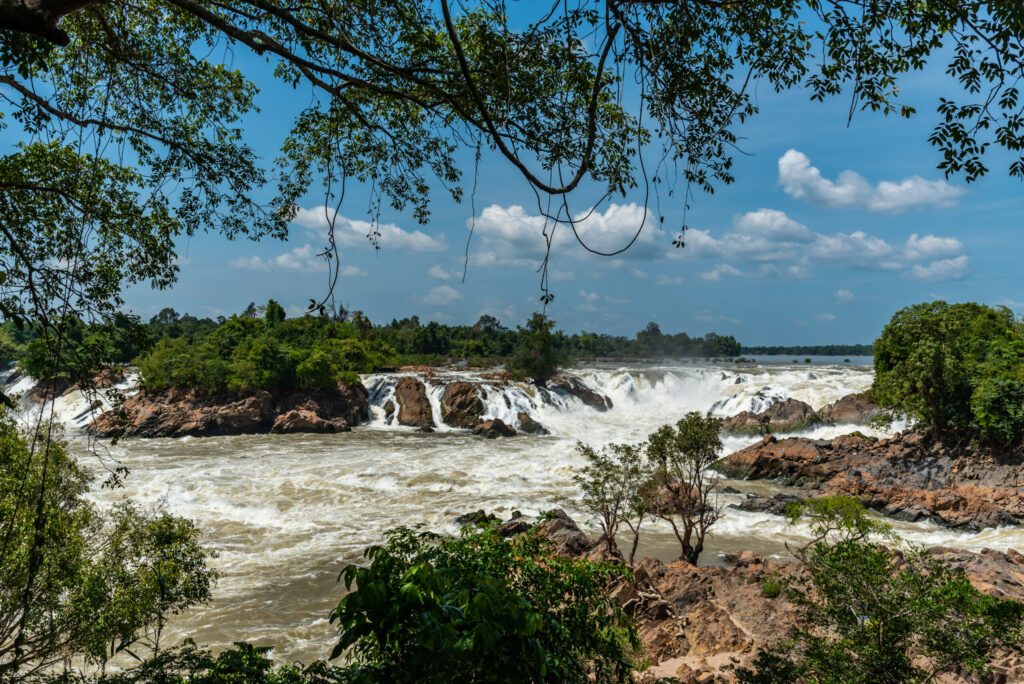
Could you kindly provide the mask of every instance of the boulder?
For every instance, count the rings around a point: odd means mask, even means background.
[[[864,425],[883,411],[869,397],[869,393],[861,393],[848,395],[826,406],[818,412],[823,422],[835,424],[851,424]]]
[[[513,437],[517,435],[516,430],[499,419],[491,419],[476,426],[473,433],[490,439],[501,437]]]
[[[407,376],[400,379],[395,388],[395,395],[398,405],[397,419],[400,425],[416,427],[432,427],[434,423],[432,411],[425,385],[417,377]]]
[[[547,382],[548,389],[565,394],[572,395],[579,399],[586,405],[599,411],[604,412],[614,407],[610,398],[593,390],[577,377],[564,373],[560,373]]]
[[[344,419],[327,420],[317,415],[315,411],[307,409],[293,409],[277,416],[270,432],[285,434],[290,433],[331,433],[345,431],[350,429]]]
[[[485,410],[485,406],[480,394],[484,391],[476,384],[463,381],[457,381],[446,385],[441,397],[441,407],[443,420],[448,426],[471,429],[480,423]]]
[[[394,401],[389,400],[383,405],[383,409],[385,413],[385,423],[389,425],[393,422],[395,415],[396,407]]]
[[[778,515],[784,515],[787,507],[792,503],[799,503],[802,499],[793,495],[779,493],[770,497],[757,495],[753,495],[745,499],[738,504],[733,504],[729,506],[740,510],[750,512],[760,512]]]
[[[368,395],[365,388],[360,385],[344,386],[332,393],[310,392],[279,395],[264,391],[207,395],[194,390],[174,389],[157,392],[142,391],[126,399],[119,410],[107,412],[95,419],[88,429],[102,438],[119,434],[143,437],[217,436],[277,432],[338,432],[367,419],[369,415]]]
[[[520,411],[517,415],[517,419],[519,423],[519,431],[526,434],[535,435],[547,435],[551,433],[541,424],[535,420],[528,414]]]
[[[582,532],[574,520],[563,509],[555,509],[545,514],[543,520],[536,525],[537,534],[553,542],[556,552],[562,555],[576,557],[584,556],[593,550],[597,544]]]
[[[818,415],[811,406],[801,401],[790,398],[774,403],[759,413],[745,411],[724,420],[721,427],[724,431],[736,433],[789,432],[805,429],[822,421]]]
[[[462,526],[469,525],[480,525],[492,522],[496,522],[499,520],[495,515],[486,513],[483,509],[477,509],[479,510],[457,516],[454,520],[455,523]]]

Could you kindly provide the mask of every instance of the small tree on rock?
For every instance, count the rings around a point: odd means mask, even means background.
[[[669,522],[681,547],[680,558],[695,564],[703,550],[707,532],[719,518],[721,509],[711,498],[719,480],[708,468],[716,461],[723,445],[720,438],[721,420],[692,411],[674,426],[663,426],[648,438],[647,455],[654,471],[656,487],[650,507],[655,515]]]
[[[582,502],[585,508],[599,519],[602,531],[602,541],[605,545],[605,553],[608,557],[622,556],[615,539],[620,524],[627,524],[634,536],[628,559],[632,565],[636,552],[642,523],[649,513],[652,473],[645,455],[646,445],[611,444],[599,451],[581,442],[577,446],[577,452],[589,462],[574,478],[583,493]]]

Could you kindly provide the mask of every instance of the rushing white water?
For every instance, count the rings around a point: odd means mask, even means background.
[[[614,409],[600,414],[574,397],[540,391],[526,384],[487,384],[486,414],[517,426],[517,413],[525,411],[551,431],[551,436],[487,440],[439,424],[433,435],[385,423],[383,404],[393,397],[396,375],[366,376],[373,409],[371,422],[348,433],[332,435],[266,435],[196,439],[126,439],[109,452],[131,471],[123,490],[94,494],[101,503],[123,496],[197,520],[218,556],[213,563],[223,573],[212,604],[194,610],[174,623],[174,637],[188,636],[216,647],[242,639],[273,646],[280,660],[309,659],[327,655],[333,634],[325,618],[342,593],[335,579],[343,564],[360,561],[362,550],[390,527],[422,524],[435,531],[456,532],[455,516],[481,508],[507,518],[516,509],[530,516],[560,506],[583,523],[572,474],[581,463],[573,448],[578,439],[594,445],[642,440],[658,427],[694,410],[731,415],[743,410],[759,410],[774,400],[793,397],[817,408],[871,385],[871,369],[850,365],[759,364],[751,365],[695,363],[626,368],[594,367],[577,371],[588,385],[613,399]],[[806,538],[806,529],[788,527],[780,517],[727,508],[713,533],[703,562],[718,563],[726,552],[748,549],[784,556],[786,543]],[[999,528],[975,534],[945,530],[932,524],[897,524],[899,532],[914,542],[970,548],[1024,546],[1024,532]],[[667,560],[677,555],[674,539],[667,527],[652,525],[640,550]],[[58,401],[54,410],[71,425],[80,425],[88,400],[72,396]],[[440,416],[439,398],[445,381],[480,377],[466,372],[450,372],[427,384],[435,419]],[[866,426],[822,426],[802,434],[824,439],[855,430],[871,432]],[[744,492],[774,493],[781,490],[768,482],[726,482]],[[754,437],[727,437],[727,453],[756,441]],[[85,454],[86,441],[71,430],[72,443]],[[738,503],[741,494],[722,494],[723,504]]]

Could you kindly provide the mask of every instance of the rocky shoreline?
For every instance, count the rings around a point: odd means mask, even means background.
[[[101,438],[119,435],[144,437],[225,436],[231,435],[271,433],[332,433],[345,431],[369,418],[368,396],[364,386],[357,384],[340,386],[337,392],[295,392],[276,395],[266,391],[246,393],[221,393],[208,395],[191,390],[173,389],[159,392],[141,391],[127,398],[120,407],[97,417],[88,430]]]
[[[329,433],[344,432],[371,419],[370,393],[362,383],[340,386],[336,392],[226,392],[207,394],[188,389],[149,391],[143,388],[126,399],[117,409],[98,416],[89,426],[89,431],[100,437],[125,436],[148,437],[218,436],[275,433]],[[385,422],[432,432],[439,423],[489,438],[548,434],[548,430],[524,410],[515,414],[514,424],[487,415],[487,393],[512,381],[500,372],[482,381],[453,380],[445,382],[431,370],[422,375],[401,375],[393,387],[393,396],[383,404]],[[536,392],[574,396],[587,406],[602,412],[612,407],[612,401],[572,375],[561,373],[545,386],[537,386]],[[440,415],[436,417],[427,385],[443,386],[439,403]],[[505,396],[506,408],[512,408]]]
[[[856,433],[829,440],[816,440],[798,437],[783,439],[768,434],[761,442],[723,458],[715,466],[722,474],[739,479],[768,479],[799,488],[808,497],[838,494],[852,496],[869,508],[896,519],[912,522],[929,520],[947,527],[975,531],[991,527],[1020,525],[1024,520],[1024,458],[1019,454],[1000,454],[967,446],[951,447],[920,431],[908,431],[886,439],[877,439]],[[762,510],[780,512],[768,505]]]
[[[796,625],[800,615],[799,606],[784,593],[765,592],[764,585],[767,578],[780,582],[799,581],[800,567],[796,562],[778,561],[747,551],[726,556],[726,566],[696,566],[684,561],[662,562],[653,558],[640,559],[633,569],[633,580],[618,583],[609,589],[610,595],[636,622],[644,653],[650,665],[639,681],[652,683],[663,677],[674,677],[686,684],[705,684],[734,681],[720,668],[733,664],[747,665],[760,648],[776,642]],[[1024,553],[986,549],[978,553],[936,546],[927,552],[963,571],[978,591],[1000,598],[1024,601]],[[498,526],[499,531],[508,537],[534,528],[538,534],[551,540],[558,554],[599,559],[604,545],[586,535],[565,512],[557,509],[532,526],[518,515]],[[1024,680],[1024,654],[1017,652],[1000,654],[991,664],[992,672],[987,682],[1011,682]],[[461,520],[468,524],[490,519],[481,510]],[[966,682],[974,679],[953,678],[942,681]]]

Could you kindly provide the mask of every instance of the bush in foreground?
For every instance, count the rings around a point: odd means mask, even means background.
[[[346,654],[366,682],[501,682],[509,684],[539,682],[575,682],[618,683],[631,681],[638,641],[630,621],[606,595],[609,584],[625,575],[623,566],[555,556],[547,541],[531,532],[505,539],[492,528],[445,539],[403,528],[388,533],[384,544],[367,550],[368,567],[350,566],[343,571],[344,584],[349,590],[330,617],[340,628],[340,638],[332,656]]]
[[[739,681],[750,684],[873,682],[925,683],[949,673],[985,675],[992,656],[1002,648],[1019,648],[1024,638],[1024,603],[998,599],[978,592],[963,573],[918,548],[894,549],[898,541],[883,524],[871,519],[859,503],[847,497],[829,497],[790,508],[790,518],[809,521],[815,539],[797,553],[807,574],[804,589],[790,588],[790,596],[804,607],[804,621],[788,639],[783,639],[758,653],[751,666],[735,669]]]

